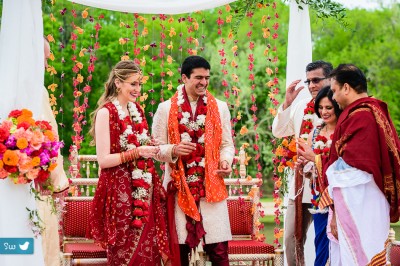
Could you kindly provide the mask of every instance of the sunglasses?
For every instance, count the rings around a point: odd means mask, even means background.
[[[312,83],[314,84],[318,84],[319,83],[323,80],[327,79],[326,77],[324,78],[314,78],[305,80],[304,82],[307,86]]]

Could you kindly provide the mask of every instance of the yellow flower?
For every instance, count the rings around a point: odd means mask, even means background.
[[[121,57],[121,61],[129,60],[130,57],[127,55],[125,55]]]
[[[77,30],[78,34],[81,34],[81,36],[84,32],[85,31],[81,28],[77,26],[76,27],[75,29]]]
[[[48,36],[47,34],[47,39],[49,43],[54,42],[55,42],[55,41],[54,37],[50,34]]]
[[[273,117],[275,117],[277,113],[277,110],[273,108],[268,108],[270,113]]]
[[[232,19],[232,15],[230,15],[226,17],[226,23],[231,23]],[[232,32],[233,31],[229,32],[232,33]]]
[[[59,85],[54,83],[48,86],[49,91],[50,89],[53,93],[55,91],[58,86]]]
[[[242,128],[240,130],[240,135],[244,135],[248,133],[248,130],[246,126],[242,126]]]
[[[84,48],[80,50],[82,51],[79,52],[79,56],[82,57],[86,54],[84,54],[87,50],[88,49]]]
[[[28,146],[28,142],[26,138],[20,138],[18,139],[16,144],[19,149],[23,149],[27,147]]]
[[[76,62],[76,66],[80,69],[82,69],[83,68],[83,64],[80,62]]]
[[[141,35],[143,37],[147,36],[148,34],[148,28],[146,27],[144,27],[142,32]]]
[[[169,36],[172,37],[176,35],[175,29],[171,27],[169,31]]]
[[[124,38],[119,38],[119,43],[122,45],[126,44],[127,40]]]
[[[168,55],[167,58],[167,60],[168,64],[172,64],[173,60],[174,61],[172,57],[172,56]]]
[[[53,23],[54,21],[55,23],[56,19],[52,13],[50,15],[50,19]]]
[[[263,37],[265,38],[269,38],[270,34],[270,29],[268,28],[262,28],[263,33]]]
[[[168,18],[168,23],[170,23],[170,24],[174,22],[174,19],[171,15],[169,19]],[[172,37],[172,36],[171,35],[171,37]]]
[[[273,70],[271,68],[267,67],[266,69],[266,73],[270,76],[273,74]]]
[[[141,81],[142,81],[143,84],[146,84],[149,79],[149,76],[143,76]]]
[[[87,8],[83,11],[82,12],[82,18],[86,19],[88,16],[88,10],[87,12],[88,8]]]
[[[4,164],[11,166],[17,166],[18,164],[19,158],[16,152],[11,150],[6,150],[3,156],[3,160]]]
[[[57,72],[53,66],[48,66],[46,70],[51,76],[57,74]]]
[[[173,76],[175,74],[169,69],[166,73],[169,77]]]
[[[283,165],[279,165],[278,167],[278,171],[279,173],[283,173],[284,169],[284,166]]]
[[[81,74],[78,74],[76,80],[78,80],[79,83],[82,83],[84,78]]]

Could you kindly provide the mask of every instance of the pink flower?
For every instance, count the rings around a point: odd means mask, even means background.
[[[31,141],[31,147],[36,150],[40,149],[42,144],[44,140],[44,136],[41,131],[37,130],[36,129],[33,133]]]
[[[38,168],[33,168],[35,169],[31,169],[27,174],[26,172],[26,176],[29,180],[33,180],[38,176],[39,170]]]

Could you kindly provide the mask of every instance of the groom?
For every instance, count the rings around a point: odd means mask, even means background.
[[[228,240],[232,239],[226,198],[227,193],[223,178],[230,174],[234,153],[234,147],[231,132],[230,114],[226,103],[217,99],[207,90],[210,76],[210,65],[207,60],[199,56],[190,56],[184,60],[181,70],[181,77],[184,84],[177,87],[177,91],[171,99],[160,104],[154,117],[152,131],[155,138],[163,144],[170,144],[162,146],[158,159],[165,162],[165,174],[163,183],[168,193],[168,210],[171,234],[172,238],[177,237],[179,245],[181,265],[189,265],[189,256],[193,260],[192,252],[204,241],[204,249],[214,266],[228,266]]]

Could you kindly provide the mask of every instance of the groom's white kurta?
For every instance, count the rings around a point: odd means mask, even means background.
[[[205,239],[205,243],[208,244],[231,240],[232,238],[230,227],[229,218],[226,200],[215,203],[207,203],[203,198],[200,202],[200,211],[202,215],[204,228],[206,232]],[[157,159],[161,161],[165,162],[165,172],[163,182],[165,189],[171,180],[170,174],[171,170],[169,163],[174,161],[171,156],[171,152],[173,145],[169,144],[168,133],[168,123],[169,113],[172,101],[168,100],[159,105],[153,120],[152,133],[154,138],[166,145],[160,145],[161,150],[160,155]],[[220,161],[227,160],[231,165],[234,155],[234,147],[231,133],[230,114],[226,103],[217,99],[218,108],[220,115],[223,134],[220,150]],[[179,243],[184,245],[187,235],[185,215],[179,207],[176,200],[175,207],[176,227]],[[191,102],[192,112],[196,111],[197,102]]]

